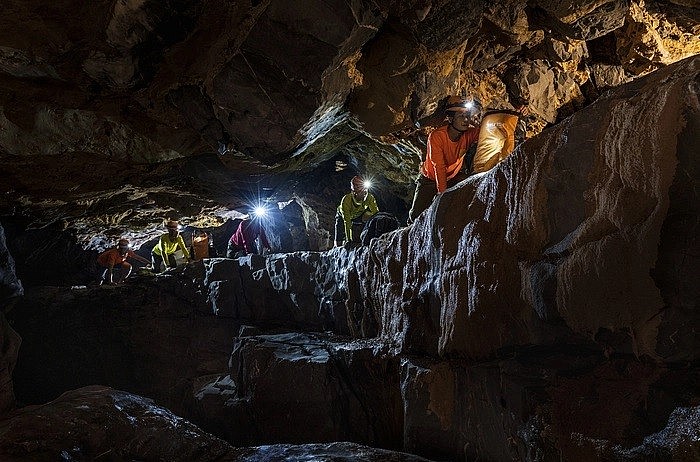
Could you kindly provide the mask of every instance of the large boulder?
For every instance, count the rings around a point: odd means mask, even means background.
[[[202,431],[194,425],[178,417],[168,410],[154,404],[152,400],[106,387],[92,386],[68,392],[49,403],[38,406],[28,406],[14,411],[0,422],[0,459],[7,461],[46,460],[98,460],[103,457],[113,460],[156,460],[191,461],[235,460],[233,448],[225,442]]]
[[[228,370],[208,382],[201,383],[190,415],[205,428],[220,435],[235,445],[252,445],[282,442],[300,443],[308,441],[327,442],[347,440],[381,447],[402,448],[402,407],[397,360],[383,355],[374,342],[364,341],[349,342],[344,338],[315,334],[277,334],[269,335],[242,336],[236,340]]]
[[[3,461],[12,462],[44,460],[98,460],[102,458],[117,461],[146,460],[161,460],[191,462],[247,462],[302,461],[307,460],[352,462],[360,458],[369,462],[429,462],[422,458],[408,454],[348,443],[293,445],[275,445],[245,448],[235,448],[156,404],[150,399],[106,387],[92,386],[68,392],[49,403],[38,406],[29,406],[16,410],[0,421],[0,456]]]

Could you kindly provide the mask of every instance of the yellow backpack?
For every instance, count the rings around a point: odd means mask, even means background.
[[[505,158],[513,151],[515,144],[515,130],[518,122],[519,114],[518,112],[505,110],[487,112],[482,120],[479,135],[477,148],[472,163],[472,172],[477,173],[489,170]]]

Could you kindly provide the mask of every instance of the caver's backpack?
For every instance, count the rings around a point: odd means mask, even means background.
[[[201,233],[199,234],[193,233],[191,242],[192,242],[190,250],[192,260],[199,260],[206,258],[216,257],[216,250],[214,249],[212,241],[209,234],[205,233]]]
[[[508,156],[513,150],[515,146],[515,133],[520,114],[518,112],[506,110],[499,110],[486,113],[482,119],[476,152],[471,163],[471,173],[477,173],[484,172],[491,169],[497,164]]]
[[[372,239],[380,236],[388,232],[398,229],[399,223],[397,219],[391,214],[384,212],[378,212],[369,219],[365,224],[364,228],[361,233],[360,237],[363,245],[368,245]]]

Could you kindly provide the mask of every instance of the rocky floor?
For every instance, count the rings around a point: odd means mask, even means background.
[[[372,460],[404,456],[332,443],[339,440],[416,453],[437,460],[453,460],[459,453],[468,459],[487,456],[488,460],[551,460],[562,451],[574,458],[621,460],[691,460],[677,455],[695,448],[693,414],[696,410],[698,369],[690,366],[662,366],[619,352],[607,358],[589,341],[537,347],[507,349],[485,362],[398,354],[381,341],[347,336],[349,317],[328,324],[324,313],[315,309],[302,314],[293,303],[304,280],[295,260],[303,255],[289,255],[270,259],[214,260],[156,277],[143,275],[119,287],[31,289],[7,311],[11,326],[21,334],[24,342],[14,371],[15,393],[20,402],[32,405],[7,416],[5,435],[41,434],[46,427],[35,428],[37,415],[32,411],[39,403],[45,412],[69,424],[52,424],[53,433],[71,432],[76,441],[74,446],[45,441],[38,446],[27,446],[30,436],[7,438],[2,450],[9,455],[31,457],[66,450],[78,460],[88,460],[100,451],[148,455],[165,437],[151,430],[167,423],[181,430],[192,421],[199,427],[185,435],[203,431],[220,438],[203,450],[181,434],[162,449],[191,455],[176,460],[215,460],[225,441],[235,447],[293,444],[249,451],[261,460],[287,460],[280,457],[340,457],[343,453]],[[87,418],[70,414],[93,406],[81,403],[88,396],[95,397],[104,414],[92,413],[84,428],[155,414],[166,419],[154,426],[148,419],[134,423],[130,435],[118,440],[106,437],[96,441],[70,429]],[[134,413],[109,404],[116,394],[147,409]],[[266,290],[235,283],[243,276],[274,281]],[[352,257],[341,248],[330,257],[336,262]],[[294,273],[296,285],[274,285]],[[97,383],[125,391],[83,388]],[[222,290],[222,281],[234,283],[230,290]]]

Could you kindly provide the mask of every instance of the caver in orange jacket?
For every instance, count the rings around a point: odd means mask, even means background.
[[[463,132],[456,142],[450,139],[448,133],[448,126],[445,125],[431,132],[428,138],[426,158],[421,167],[421,173],[425,176],[435,181],[437,186],[437,192],[440,193],[446,189],[447,180],[451,179],[461,170],[466,152],[472,144],[477,141],[479,132],[479,127],[472,128]]]
[[[121,254],[118,248],[113,248],[105,251],[98,255],[97,261],[102,267],[108,268],[121,265],[127,262],[127,258],[137,258],[136,254],[132,250],[128,250],[125,254]]]

